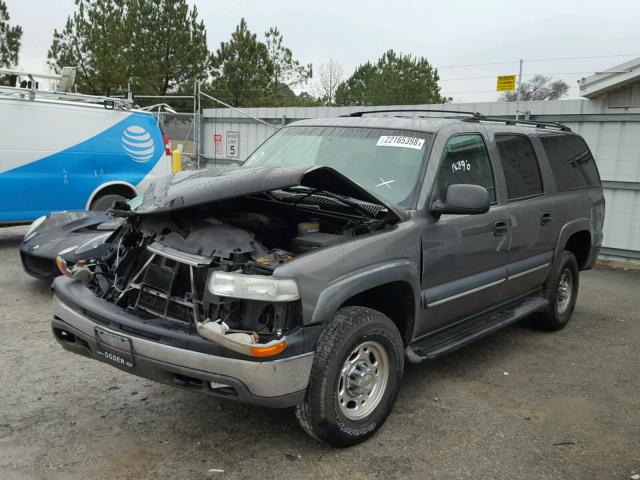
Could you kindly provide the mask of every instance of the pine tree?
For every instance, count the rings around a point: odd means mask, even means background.
[[[212,57],[211,82],[208,89],[213,95],[235,106],[259,106],[318,105],[317,101],[304,92],[298,95],[291,88],[304,84],[312,75],[312,64],[304,65],[294,58],[291,50],[284,45],[283,37],[277,28],[273,27],[266,32],[264,42],[258,39],[257,35],[250,31],[243,17],[228,42],[223,42]]]
[[[313,70],[311,64],[304,65],[294,58],[291,49],[284,46],[283,37],[277,27],[271,27],[265,34],[265,42],[272,65],[272,76],[271,83],[268,89],[271,95],[276,95],[287,89],[303,84],[311,78]]]
[[[67,18],[66,25],[62,31],[55,30],[52,44],[48,53],[48,62],[57,73],[67,66],[76,67],[76,86],[80,92],[94,94],[109,94],[126,91],[130,73],[130,65],[129,61],[132,38],[130,21],[127,17],[127,0],[75,0],[77,10]]]
[[[352,76],[338,87],[336,93],[336,105],[387,105],[445,103],[451,100],[441,95],[438,83],[439,79],[438,73],[424,57],[414,57],[410,55],[396,54],[393,50],[389,50],[374,64],[368,62],[358,67]]]
[[[186,0],[130,0],[129,17],[134,19],[135,27],[132,31],[133,37],[132,47],[134,55],[132,75],[138,83],[137,87],[143,92],[155,92],[164,95],[184,83],[196,79],[201,80],[207,78],[209,65],[209,53],[206,40],[206,30],[203,21],[198,19],[198,11],[195,6],[190,9]]]
[[[246,22],[243,17],[228,42],[222,42],[212,58],[212,77],[211,90],[215,96],[234,106],[252,106],[264,102],[270,93],[270,85],[275,71],[266,44],[257,39],[256,35],[249,30]]]
[[[5,0],[0,0],[0,67],[4,68],[8,68],[16,66],[18,62],[20,48],[21,44],[22,30],[21,26],[10,26],[10,17]]]
[[[208,53],[204,23],[198,20],[198,13],[196,7],[190,8],[185,0],[75,0],[76,10],[67,20],[65,27],[62,31],[55,30],[53,41],[48,54],[49,63],[58,72],[65,66],[77,67],[76,84],[82,93],[109,94],[125,91],[130,83],[137,94],[165,94],[191,78],[205,78],[208,65]]]

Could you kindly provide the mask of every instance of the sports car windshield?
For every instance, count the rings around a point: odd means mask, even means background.
[[[288,127],[279,131],[258,148],[245,162],[242,167],[305,166],[327,166],[336,170],[375,195],[391,203],[408,208],[413,207],[424,155],[431,138],[431,134],[422,132],[386,129],[339,127]]]

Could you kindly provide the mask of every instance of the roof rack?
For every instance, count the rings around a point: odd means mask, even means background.
[[[451,113],[461,115],[482,116],[482,114],[475,112],[454,110],[434,109],[385,109],[383,110],[366,110],[353,112],[349,114],[343,115],[341,117],[361,117],[366,114],[377,113],[395,113],[410,112],[414,113],[418,112],[423,113]]]
[[[79,94],[67,92],[49,91],[44,91],[15,87],[0,86],[0,98],[4,97],[17,98],[27,98],[32,101],[38,98],[53,100],[78,102],[78,103],[103,105],[107,109],[112,109],[116,108],[125,109],[129,109],[133,102],[127,99]]]
[[[518,125],[522,125],[533,126],[537,128],[553,128],[563,131],[572,132],[571,128],[559,122],[550,122],[531,120],[524,120],[490,116],[485,116],[481,114],[476,115],[476,116],[465,118],[464,121],[483,122],[497,122],[515,126]]]
[[[0,69],[0,75],[8,75],[12,78],[15,85],[19,77],[27,77],[29,80],[26,87],[11,86],[0,86],[0,97],[18,98],[22,99],[26,98],[31,101],[39,98],[51,100],[68,101],[89,104],[95,104],[102,105],[107,109],[128,109],[132,106],[133,102],[128,99],[74,93],[69,91],[73,85],[75,78],[75,68],[69,67],[64,67],[61,75],[43,74],[6,69]],[[56,80],[61,91],[54,91],[38,90],[37,85],[36,78]]]
[[[485,122],[496,122],[503,123],[507,125],[522,125],[533,126],[537,128],[553,128],[558,130],[571,132],[571,129],[565,125],[558,122],[550,122],[531,120],[523,120],[500,117],[492,116],[486,116],[479,112],[464,111],[456,110],[434,109],[386,109],[382,110],[368,110],[352,112],[341,117],[362,117],[367,114],[384,113],[400,113],[404,112],[417,113],[448,113],[467,116],[462,121]],[[419,117],[425,118],[423,115]]]

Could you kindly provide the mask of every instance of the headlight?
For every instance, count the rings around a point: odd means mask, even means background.
[[[40,217],[33,221],[24,237],[24,241],[26,241],[30,239],[35,233],[34,231],[46,220],[47,216],[46,215]]]
[[[75,249],[74,254],[78,255],[90,250],[97,248],[100,245],[104,244],[109,237],[114,233],[110,231],[110,232],[97,236],[82,244]]]
[[[72,252],[78,248],[78,245],[73,245],[75,246],[68,247],[58,252],[58,256],[60,256],[68,254],[68,253]]]
[[[231,297],[251,300],[281,302],[298,300],[300,298],[297,283],[292,279],[282,279],[259,275],[248,275],[216,271],[211,275],[208,287],[210,292],[215,295],[226,297]]]

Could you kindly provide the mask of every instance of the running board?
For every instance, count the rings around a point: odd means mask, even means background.
[[[503,308],[479,315],[445,328],[427,336],[417,340],[406,349],[406,356],[410,363],[419,363],[425,360],[431,360],[458,349],[472,342],[490,334],[502,328],[518,321],[547,306],[548,300],[536,295],[527,297],[515,303],[511,303]]]

